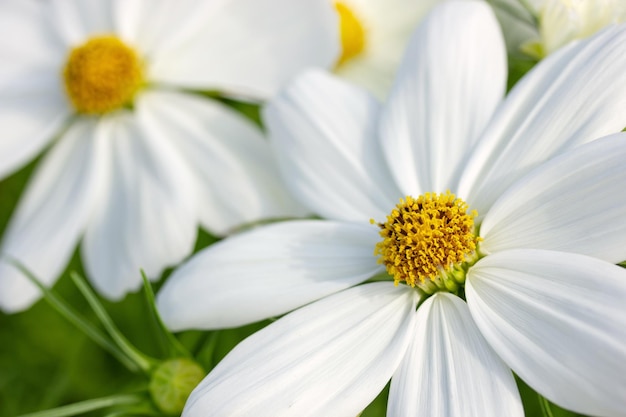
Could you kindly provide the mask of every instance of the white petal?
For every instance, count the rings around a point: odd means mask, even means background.
[[[2,247],[2,253],[18,260],[30,270],[46,285],[53,284],[67,264],[86,225],[93,208],[98,202],[103,190],[105,140],[92,120],[80,120],[75,122],[45,158],[27,188],[6,231]],[[40,297],[39,291],[19,272],[5,261],[0,266],[0,307],[6,311],[17,311],[27,308]]]
[[[481,250],[487,253],[518,248],[529,248],[555,250],[578,253],[595,257],[614,263],[626,260],[626,194],[623,189],[626,182],[626,133],[619,133],[587,144],[543,164],[509,188],[490,210],[480,228],[481,235],[484,239],[480,244]]]
[[[405,286],[397,287],[388,282],[379,282],[350,289],[312,304],[286,316],[243,341],[208,375],[192,393],[183,412],[183,417],[210,416],[304,417],[309,416],[355,416],[364,409],[388,381],[404,354],[413,329],[416,293]]]
[[[61,38],[68,47],[72,47],[80,45],[87,41],[90,36],[95,35],[112,34],[114,31],[113,10],[111,1],[93,0],[50,0],[51,4],[50,17]]]
[[[401,196],[395,186],[382,157],[376,136],[376,130],[379,107],[378,102],[363,90],[359,89],[321,71],[308,71],[297,79],[265,109],[264,118],[285,179],[293,194],[311,209],[325,218],[353,221],[383,220]]]
[[[415,334],[403,362],[392,379],[387,416],[476,417],[524,416],[522,405],[512,372],[493,351],[482,336],[472,319],[467,305],[458,297],[445,293],[438,293],[427,300],[418,308]]]
[[[171,92],[151,92],[146,94],[136,102],[137,116],[152,128],[151,135],[162,135],[164,140],[170,140],[180,149],[197,180],[198,211],[203,226],[215,234],[224,234],[239,226],[266,219],[302,216],[307,211],[290,196],[281,178],[269,144],[258,128],[245,118],[218,102],[189,95]]]
[[[19,86],[39,85],[40,77],[51,74],[56,77],[56,84],[60,81],[60,72],[62,63],[66,56],[66,48],[56,34],[56,29],[50,20],[49,5],[45,2],[34,0],[14,1],[0,1],[0,26],[4,34],[0,39],[0,89],[0,95],[3,96],[10,90],[14,88],[17,78]],[[21,83],[24,79],[29,83]]]
[[[376,227],[354,224],[312,220],[280,223],[263,227],[231,237],[202,251],[173,273],[159,293],[157,305],[166,324],[173,330],[196,328],[209,329],[239,326],[282,314],[318,299],[364,281],[382,270],[373,254],[374,247],[379,238]]]
[[[517,84],[494,116],[463,174],[459,193],[467,197],[467,203],[483,215],[508,186],[542,162],[567,150],[605,135],[621,131],[625,125],[623,110],[626,106],[626,77],[622,76],[626,63],[626,25],[612,27],[589,39],[560,50],[543,60]]]
[[[410,0],[343,0],[342,3],[349,8],[365,29],[364,42],[365,46],[362,52],[344,63],[333,71],[339,76],[368,89],[377,97],[382,99],[387,96],[397,69],[400,63],[411,34],[418,23],[423,17],[439,0],[422,0],[418,1]]]
[[[177,44],[170,44],[167,48],[158,50],[152,58],[151,67],[152,76],[158,81],[192,88],[215,89],[260,97],[270,97],[287,81],[302,69],[314,66],[329,67],[334,63],[339,51],[337,15],[330,2],[315,0],[234,0],[208,3],[187,15],[191,20],[196,12],[205,19],[200,22],[197,17],[191,24],[201,23]]]
[[[470,310],[480,330],[499,356],[525,381],[538,392],[559,406],[584,414],[607,416],[623,416],[626,409],[626,374],[623,367],[626,361],[626,270],[603,261],[581,255],[541,250],[511,250],[487,256],[470,268],[467,278],[466,293]]]
[[[61,128],[71,112],[62,90],[61,77],[61,60],[65,58],[64,48],[55,40],[44,12],[47,10],[43,2],[25,1],[5,1],[0,3],[0,26],[4,34],[0,39],[0,119],[1,133],[0,138],[0,179],[21,167],[38,154]]]
[[[48,94],[44,93],[40,94],[26,94],[20,97],[0,97],[0,125],[3,129],[0,140],[0,178],[4,178],[31,160],[52,140],[55,135],[60,132],[63,125],[69,117],[70,111],[64,99],[57,93]]]
[[[193,181],[184,161],[173,146],[158,135],[153,135],[137,122],[130,113],[120,113],[107,119],[107,136],[112,152],[108,167],[110,181],[105,191],[104,201],[97,209],[87,229],[82,248],[86,269],[95,287],[108,298],[119,299],[127,292],[139,288],[141,284],[140,268],[151,278],[158,278],[165,268],[179,262],[192,251],[197,231],[197,212]]]
[[[381,120],[381,141],[385,157],[404,195],[418,195],[428,192],[443,192],[447,189],[455,190],[461,167],[504,93],[506,82],[506,51],[498,24],[489,6],[481,2],[471,1],[449,1],[435,7],[415,32],[409,45]]]

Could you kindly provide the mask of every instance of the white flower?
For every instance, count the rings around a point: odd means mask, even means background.
[[[626,22],[626,3],[622,0],[489,0],[494,6],[503,25],[505,35],[511,48],[519,49],[530,56],[540,59],[572,41],[590,36],[599,30],[611,24]]]
[[[340,17],[340,27],[342,46],[342,52],[335,66],[334,73],[369,90],[380,99],[386,96],[411,34],[419,22],[438,0],[331,0]]]
[[[623,111],[626,100],[626,27],[615,27],[543,59],[502,101],[506,68],[504,45],[492,12],[482,1],[447,2],[433,11],[415,33],[386,106],[382,106],[368,94],[319,71],[302,75],[270,105],[264,114],[285,179],[300,199],[327,220],[294,221],[270,225],[227,239],[198,254],[173,274],[158,296],[158,307],[171,329],[233,327],[295,310],[242,342],[217,365],[190,396],[183,416],[354,416],[364,409],[392,377],[388,416],[522,416],[523,412],[511,370],[552,402],[584,414],[622,417],[626,408],[626,270],[613,264],[626,259],[626,165],[626,133],[618,133],[626,124]],[[398,285],[388,281],[360,284],[384,271],[382,260]],[[446,190],[456,191],[456,200]]]
[[[273,94],[279,86],[298,71],[311,65],[331,66],[338,52],[338,19],[332,7],[320,0],[231,0],[219,1],[89,0],[48,1],[14,0],[0,3],[0,55],[3,61],[0,70],[0,177],[5,177],[27,163],[49,145],[53,145],[37,168],[3,238],[2,253],[22,262],[47,284],[52,284],[64,269],[82,236],[81,250],[88,274],[96,288],[104,295],[115,300],[141,285],[140,267],[152,278],[158,277],[166,266],[175,264],[192,251],[198,224],[219,235],[236,226],[261,219],[301,214],[303,209],[284,192],[266,140],[254,125],[219,102],[202,98],[190,90],[217,90],[225,93],[262,98]],[[9,263],[0,264],[0,307],[8,312],[24,309],[40,296],[37,290]]]

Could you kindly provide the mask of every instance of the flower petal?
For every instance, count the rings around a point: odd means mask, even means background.
[[[234,0],[217,2],[204,2],[203,7],[195,7],[187,16],[196,30],[186,30],[188,36],[179,37],[180,42],[170,44],[165,48],[159,48],[151,58],[151,74],[156,81],[192,88],[215,89],[223,92],[241,94],[262,98],[271,96],[287,81],[302,69],[315,66],[331,67],[339,53],[337,16],[330,2],[315,0]]]
[[[83,44],[87,40],[89,36],[114,33],[113,8],[110,1],[92,0],[51,0],[50,18],[51,18],[55,28],[59,33],[60,37],[68,47],[74,47]]]
[[[368,221],[372,218],[382,221],[401,196],[395,186],[382,157],[376,137],[376,130],[379,105],[375,99],[363,90],[359,89],[321,71],[311,70],[300,76],[267,107],[264,118],[285,179],[293,194],[311,209],[325,218],[352,221]]]
[[[434,8],[415,32],[410,42],[381,120],[381,138],[383,151],[394,176],[404,195],[418,195],[428,192],[442,192],[448,189],[455,190],[460,172],[460,168],[504,94],[506,83],[506,51],[497,21],[488,5],[474,1],[448,1]]]
[[[418,23],[423,17],[439,0],[422,0],[418,1],[408,0],[341,0],[343,4],[350,9],[365,29],[364,38],[364,50],[357,55],[335,68],[335,73],[351,82],[366,88],[376,96],[381,99],[387,96],[397,69],[400,63],[411,34]]]
[[[152,127],[151,136],[161,135],[163,141],[171,140],[184,156],[197,180],[198,211],[203,226],[215,234],[223,235],[237,227],[262,220],[306,215],[306,210],[294,200],[287,191],[278,171],[277,162],[273,156],[268,142],[262,135],[259,129],[246,119],[218,102],[175,92],[147,92],[136,103],[137,116]]]
[[[0,178],[3,178],[25,164],[37,155],[61,129],[71,112],[60,83],[60,71],[61,61],[65,56],[65,51],[59,42],[55,42],[53,33],[47,20],[45,2],[26,1],[6,1],[0,3],[0,25],[5,36],[0,37],[0,113],[0,124],[3,128],[0,140]]]
[[[626,260],[626,223],[623,218],[626,213],[626,194],[623,190],[626,179],[626,133],[619,133],[584,145],[542,165],[518,181],[498,200],[487,214],[480,228],[481,235],[484,239],[480,244],[481,251],[488,253],[517,248],[529,248],[555,250],[578,253],[599,258],[614,264]]]
[[[593,37],[560,50],[543,60],[521,80],[516,85],[494,116],[463,174],[459,193],[467,197],[466,201],[480,214],[485,212],[511,184],[542,162],[567,150],[609,134],[621,131],[626,124],[622,109],[626,108],[626,79],[623,75],[623,70],[626,65],[626,25],[619,25],[608,29]]]
[[[626,407],[626,376],[623,369],[626,362],[626,270],[603,261],[581,255],[550,251],[521,249],[501,252],[483,258],[468,271],[466,293],[471,314],[486,339],[502,359],[525,381],[538,392],[559,406],[584,414],[608,416],[622,416]]]
[[[69,119],[70,111],[64,99],[58,94],[25,94],[20,97],[0,97],[0,125],[4,127],[0,143],[0,178],[4,178],[27,163],[43,150],[43,149],[61,129],[65,122]]]
[[[93,120],[79,120],[74,123],[41,163],[20,202],[5,233],[2,248],[2,254],[16,259],[26,266],[43,284],[52,285],[64,269],[72,254],[92,212],[103,190],[105,139]],[[5,258],[0,265],[0,306],[4,311],[12,312],[26,309],[40,297],[40,292]]]
[[[524,416],[522,405],[513,375],[510,370],[495,353],[483,338],[473,321],[466,303],[456,296],[445,293],[438,293],[427,300],[418,308],[415,334],[403,362],[392,378],[387,416],[477,417]]]
[[[157,305],[166,324],[173,330],[196,328],[209,329],[239,326],[282,314],[320,298],[364,281],[382,270],[373,254],[374,246],[379,238],[376,227],[354,224],[312,220],[287,222],[262,227],[231,237],[204,250],[175,271],[158,294]]]
[[[0,85],[0,95],[4,96],[17,85],[23,88],[32,85],[39,86],[41,77],[45,77],[45,82],[50,82],[46,76],[54,76],[57,85],[58,84],[61,66],[66,54],[66,48],[56,34],[56,28],[51,24],[48,3],[35,0],[24,0],[22,1],[6,1],[0,2],[0,25],[5,36],[0,37]]]
[[[87,229],[82,248],[86,268],[95,287],[105,296],[111,299],[119,299],[127,292],[141,287],[140,268],[152,279],[159,277],[163,269],[179,262],[192,251],[197,231],[197,210],[192,177],[184,161],[173,146],[159,135],[150,135],[149,127],[141,126],[130,113],[120,113],[106,119],[112,155],[109,163],[110,181],[104,193],[104,201],[95,212]]]
[[[309,305],[286,316],[243,341],[225,357],[192,393],[183,412],[183,417],[214,416],[300,417],[311,416],[354,416],[361,412],[386,384],[403,356],[413,329],[417,294],[406,286],[396,287],[391,282],[379,282],[352,288]]]

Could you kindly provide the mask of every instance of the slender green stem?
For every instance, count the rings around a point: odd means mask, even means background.
[[[142,353],[131,344],[115,325],[110,317],[94,293],[80,276],[73,271],[70,275],[76,286],[83,295],[113,340],[122,351],[141,369],[148,375],[153,366],[157,366],[158,362]]]
[[[203,358],[207,361],[208,365],[208,369],[214,368],[214,351],[217,345],[218,340],[220,332],[220,330],[216,330],[212,331],[208,337],[208,339],[199,350],[196,357]]]
[[[135,404],[141,402],[142,396],[125,394],[123,395],[118,395],[89,400],[52,409],[23,415],[19,417],[64,417],[80,415],[92,411],[115,406]]]
[[[112,355],[130,371],[135,372],[140,368],[132,361],[113,343],[109,340],[103,332],[102,332],[70,306],[53,291],[48,288],[27,268],[15,258],[7,257],[7,260],[17,268],[35,285],[39,288],[42,293],[45,300],[62,316],[74,325],[95,343]]]
[[[539,394],[537,394],[542,413],[544,417],[554,417],[554,416],[551,410],[551,406],[549,401],[546,398]]]
[[[187,357],[191,357],[190,353],[170,331],[164,323],[160,315],[156,306],[155,296],[150,283],[142,269],[141,273],[144,286],[144,291],[148,304],[150,310],[159,328],[161,336],[165,338],[167,344],[173,357],[177,357],[182,356]]]

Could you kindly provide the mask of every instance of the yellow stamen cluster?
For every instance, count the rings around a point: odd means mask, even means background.
[[[342,53],[336,65],[338,67],[361,53],[365,47],[365,41],[366,35],[365,30],[361,22],[349,7],[341,2],[335,2],[335,7],[339,15],[341,40],[342,48]]]
[[[125,44],[115,36],[101,36],[92,38],[82,45],[73,49],[70,53],[63,72],[66,91],[77,112],[87,114],[102,114],[119,108],[131,103],[134,96],[143,83],[143,74],[141,62],[134,50]]]
[[[434,280],[443,273],[451,273],[457,265],[464,262],[475,252],[478,239],[474,234],[474,219],[478,214],[474,211],[468,213],[468,204],[448,191],[444,194],[427,193],[416,198],[408,196],[398,204],[387,218],[387,222],[378,224],[381,229],[380,234],[383,239],[376,245],[375,254],[380,257],[379,262],[385,265],[389,274],[393,276],[396,284],[404,280],[408,285],[415,286],[430,280]]]

